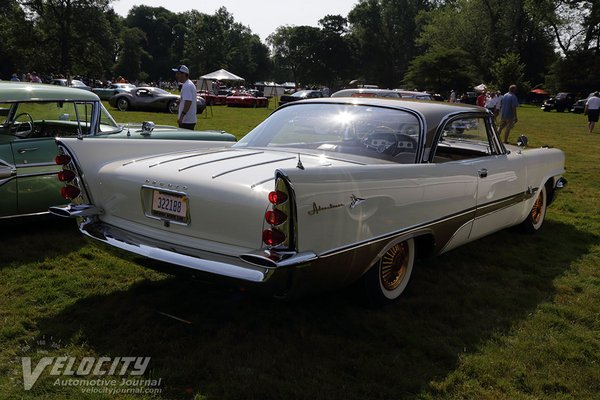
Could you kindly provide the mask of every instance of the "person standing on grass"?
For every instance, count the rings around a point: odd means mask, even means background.
[[[593,96],[589,97],[586,103],[584,111],[584,115],[588,115],[588,127],[589,133],[592,133],[596,122],[598,122],[600,114],[600,92],[596,91]]]
[[[183,129],[194,130],[197,120],[196,111],[197,113],[197,98],[196,87],[193,82],[189,78],[189,71],[188,67],[184,65],[181,65],[173,70],[176,74],[177,82],[181,84],[181,88],[178,117],[178,126]]]
[[[486,92],[484,91],[482,91],[478,97],[476,99],[476,105],[480,107],[484,107],[487,99],[486,96]]]
[[[514,85],[510,85],[509,90],[502,98],[501,102],[500,117],[500,122],[498,134],[500,141],[501,139],[501,135],[503,130],[505,130],[504,139],[504,143],[508,145],[508,138],[511,130],[514,125],[518,120],[517,115],[517,108],[519,104],[516,94],[517,86],[513,84]]]

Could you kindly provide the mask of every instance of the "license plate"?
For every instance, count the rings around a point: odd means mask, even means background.
[[[152,209],[152,214],[158,216],[165,217],[177,221],[187,221],[187,197],[183,195],[167,193],[157,190],[153,190]]]

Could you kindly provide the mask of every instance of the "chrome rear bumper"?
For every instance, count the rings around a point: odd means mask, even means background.
[[[139,235],[104,223],[95,218],[84,218],[79,225],[80,231],[86,236],[104,244],[131,254],[164,263],[159,270],[169,273],[183,272],[188,275],[211,280],[230,280],[241,285],[256,286],[280,296],[288,296],[292,282],[291,276],[295,267],[302,267],[308,265],[317,258],[314,254],[289,254],[277,261],[275,257],[263,264],[244,260],[238,257],[214,253],[173,244]],[[262,252],[262,256],[267,257],[268,253]]]

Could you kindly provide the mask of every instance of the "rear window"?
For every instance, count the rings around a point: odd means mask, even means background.
[[[408,111],[363,105],[345,105],[329,104],[301,104],[281,109],[273,114],[236,144],[235,147],[256,147],[302,149],[314,152],[335,155],[345,154],[403,163],[414,163],[418,147],[420,127],[418,118]]]

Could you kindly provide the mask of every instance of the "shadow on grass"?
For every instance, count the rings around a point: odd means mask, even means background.
[[[78,230],[74,220],[48,215],[0,220],[0,270],[12,263],[17,261],[21,264],[38,261],[64,254],[76,250],[85,245],[85,240]]]
[[[443,377],[455,368],[460,354],[476,351],[478,347],[519,323],[541,303],[554,296],[553,280],[561,275],[597,241],[598,237],[577,230],[574,226],[548,221],[539,235],[529,236],[504,231],[418,265],[408,290],[397,304],[378,311],[362,307],[355,291],[348,289],[288,303],[192,282],[169,278],[158,282],[142,282],[126,291],[82,299],[50,319],[39,321],[40,332],[49,333],[66,340],[82,337],[97,354],[113,356],[152,356],[150,376],[162,378],[167,398],[191,398],[195,392],[213,399],[365,399],[411,398],[428,389],[430,381]],[[164,316],[161,311],[192,322],[188,324]]]

